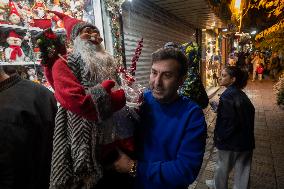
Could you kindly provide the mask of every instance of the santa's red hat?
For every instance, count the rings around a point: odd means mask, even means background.
[[[22,36],[18,35],[13,29],[12,31],[10,31],[8,38],[12,38],[10,37],[22,39]]]
[[[20,16],[17,10],[13,1],[9,1],[10,14],[8,15],[15,14],[17,15]]]
[[[79,34],[82,29],[86,27],[89,27],[97,29],[99,31],[97,27],[95,25],[85,22],[81,20],[76,19],[62,13],[55,11],[50,11],[48,12],[53,13],[57,16],[63,21],[65,30],[66,30],[67,38],[70,40],[74,40]]]

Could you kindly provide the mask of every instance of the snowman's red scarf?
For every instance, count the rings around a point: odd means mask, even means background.
[[[12,45],[8,46],[12,49],[13,49],[11,53],[10,58],[12,60],[16,60],[17,54],[19,57],[22,56],[22,54],[23,54],[20,46]]]

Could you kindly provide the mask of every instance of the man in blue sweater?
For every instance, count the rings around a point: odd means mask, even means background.
[[[187,59],[179,49],[171,47],[165,47],[153,53],[152,58],[152,65],[150,77],[150,91],[145,91],[144,98],[145,102],[141,108],[141,124],[138,129],[137,139],[138,161],[132,160],[128,156],[121,152],[120,156],[114,164],[114,166],[118,172],[127,172],[135,177],[135,188],[140,189],[186,189],[196,178],[199,172],[202,162],[205,149],[206,139],[206,124],[203,112],[200,107],[188,98],[179,96],[177,92],[179,86],[183,84],[187,71]]]

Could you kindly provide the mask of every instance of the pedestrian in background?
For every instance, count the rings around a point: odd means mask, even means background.
[[[254,57],[252,61],[253,67],[253,71],[252,80],[253,82],[256,78],[256,74],[257,74],[256,70],[259,64],[262,64],[260,63],[264,64],[264,60],[259,56],[261,55],[257,53]]]
[[[276,80],[277,79],[277,75],[279,70],[280,62],[280,60],[278,56],[277,52],[274,52],[271,59],[270,64],[270,75],[271,75],[273,80]]]
[[[234,168],[235,171],[234,176],[234,189],[249,189],[249,179],[252,159],[253,151],[255,147],[254,132],[254,120],[255,110],[253,105],[247,96],[242,90],[246,86],[249,74],[236,67],[229,66],[223,70],[220,81],[220,85],[226,87],[226,90],[222,93],[217,110],[217,118],[214,133],[214,141],[215,145],[218,150],[217,155],[217,164],[216,166],[213,180],[206,180],[206,184],[211,188],[216,189],[228,189],[228,180],[230,172]]]
[[[257,66],[256,71],[258,75],[258,80],[261,81],[262,81],[264,69],[264,65],[261,63]]]

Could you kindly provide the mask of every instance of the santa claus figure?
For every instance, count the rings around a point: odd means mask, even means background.
[[[10,1],[9,4],[10,12],[9,17],[9,21],[13,24],[17,25],[21,23],[21,19],[20,14],[19,14],[15,5],[13,1]]]
[[[84,188],[88,189],[94,186],[100,179],[103,175],[103,166],[107,164],[110,165],[118,156],[117,147],[125,152],[133,152],[132,123],[129,119],[130,114],[134,113],[125,106],[126,101],[124,91],[120,89],[114,91],[115,81],[112,80],[117,79],[116,67],[110,54],[105,51],[101,44],[102,40],[98,28],[92,24],[81,21],[58,12],[50,11],[63,20],[68,40],[73,43],[73,52],[67,55],[65,50],[60,47],[53,49],[51,45],[47,45],[42,41],[49,41],[56,38],[50,33],[43,34],[51,40],[39,40],[44,65],[45,75],[55,92],[55,96],[60,105],[57,115],[56,127],[54,133],[53,150],[50,183],[51,188]]]
[[[7,61],[24,61],[25,57],[25,55],[21,47],[22,41],[22,37],[18,35],[15,31],[11,31],[8,36],[7,40],[6,40],[9,45],[9,47],[5,49],[5,57]]]

